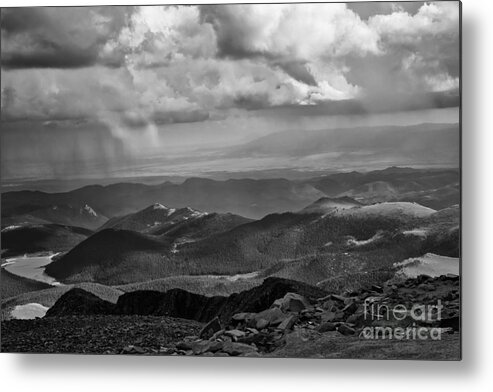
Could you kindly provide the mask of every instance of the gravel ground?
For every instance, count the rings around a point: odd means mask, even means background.
[[[17,320],[3,321],[1,325],[1,352],[57,353],[117,354],[123,353],[124,347],[131,345],[142,347],[147,353],[157,353],[161,347],[166,347],[173,342],[180,341],[186,336],[198,334],[203,325],[195,321],[165,317],[137,316],[75,316],[29,320]]]
[[[461,342],[459,333],[441,335],[441,340],[368,340],[353,336],[343,336],[335,332],[320,334],[315,333],[307,339],[307,337],[302,338],[294,332],[287,339],[286,345],[268,356],[272,357],[311,358],[369,359],[390,360],[431,360],[456,361],[461,359]]]

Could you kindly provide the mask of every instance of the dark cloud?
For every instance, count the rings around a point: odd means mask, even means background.
[[[286,73],[296,80],[297,80],[310,86],[317,86],[317,82],[314,77],[311,73],[306,63],[301,61],[281,61],[273,63],[283,69]]]
[[[1,20],[2,30],[2,67],[6,69],[29,68],[73,68],[86,67],[97,63],[101,63],[109,66],[119,66],[124,56],[114,53],[103,53],[104,45],[119,34],[132,10],[126,7],[70,7],[65,8],[43,7],[32,8],[11,8],[2,10]]]
[[[33,68],[76,68],[89,66],[96,63],[98,56],[98,52],[94,49],[83,51],[73,48],[64,47],[51,42],[44,42],[36,48],[33,48],[28,52],[19,51],[2,54],[2,67],[6,69]]]
[[[271,106],[271,103],[269,101],[269,95],[266,93],[259,93],[255,94],[239,94],[233,101],[235,107],[241,108],[249,110],[256,110],[266,108]]]
[[[235,18],[235,14],[231,12],[231,6],[226,5],[222,6],[216,5],[203,5],[199,7],[201,19],[204,23],[208,23],[213,25],[216,35],[218,50],[218,55],[223,57],[242,58],[255,57],[263,54],[249,47],[249,39],[252,26],[247,23],[239,23]]]

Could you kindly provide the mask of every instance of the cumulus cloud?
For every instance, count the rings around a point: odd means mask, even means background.
[[[241,59],[247,58],[265,62],[270,67],[278,67],[295,81],[304,85],[305,97],[297,99],[299,104],[314,103],[313,97],[320,99],[338,99],[351,97],[356,87],[345,83],[335,86],[331,84],[330,79],[344,79],[345,68],[341,66],[341,59],[348,55],[363,56],[369,53],[378,53],[378,35],[373,31],[353,12],[343,4],[322,4],[214,5],[201,7],[201,14],[204,21],[213,25],[217,36],[218,54],[224,58]],[[297,83],[293,83],[293,87],[297,90]]]
[[[255,54],[270,57],[286,57],[299,60],[312,60],[320,58],[340,57],[354,52],[362,54],[369,52],[376,52],[378,37],[357,15],[340,2],[330,4],[275,4],[253,5],[219,5],[203,6],[201,10],[204,21],[211,23],[216,31],[220,53],[225,56],[240,57],[250,56]]]
[[[369,18],[368,24],[379,36],[379,46],[381,53],[377,56],[370,55],[362,59],[354,57],[349,57],[346,62],[350,70],[347,75],[349,81],[363,87],[362,91],[369,101],[374,103],[379,99],[394,99],[397,95],[409,96],[413,94],[421,95],[425,92],[436,92],[457,89],[459,84],[459,68],[460,64],[459,51],[459,6],[457,2],[438,2],[423,4],[414,15],[401,9],[386,15],[374,15]]]
[[[459,61],[458,2],[422,3],[416,8],[416,3],[328,4],[296,4],[120,7],[34,8],[4,10],[2,16],[2,119],[34,118],[45,121],[68,118],[97,118],[116,127],[150,129],[157,124],[200,121],[223,117],[236,110],[250,110],[279,106],[317,105],[323,108],[337,100],[364,99],[368,101],[393,102],[396,96],[421,95],[453,89],[458,85]]]
[[[421,38],[431,35],[438,39],[443,35],[452,35],[458,33],[459,23],[459,10],[457,2],[444,2],[425,3],[415,15],[399,10],[388,15],[376,15],[370,18],[369,22],[369,26],[380,35],[381,39],[386,43],[395,44],[414,43]]]

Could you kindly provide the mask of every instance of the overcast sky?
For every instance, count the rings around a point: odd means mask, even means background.
[[[176,124],[187,124],[186,129],[218,136],[224,127],[254,130],[259,117],[266,119],[258,129],[267,127],[280,128],[289,116],[301,118],[334,115],[345,115],[457,106],[459,79],[459,2],[406,3],[310,4],[109,7],[33,8],[2,9],[1,29],[2,63],[1,118],[5,129],[19,129],[8,124],[29,120],[41,132],[55,127],[70,130],[89,124],[105,124],[117,139],[136,129],[151,135],[147,142],[153,143],[157,133],[167,129],[176,133]]]

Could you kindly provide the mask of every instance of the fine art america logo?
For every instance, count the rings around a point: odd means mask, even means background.
[[[364,306],[364,319],[368,322],[372,322],[372,326],[367,326],[360,332],[360,337],[366,339],[376,339],[415,340],[441,340],[442,328],[430,326],[441,320],[441,315],[443,307],[439,299],[436,305],[415,304],[410,307],[402,304],[391,305],[376,303],[365,301]]]

